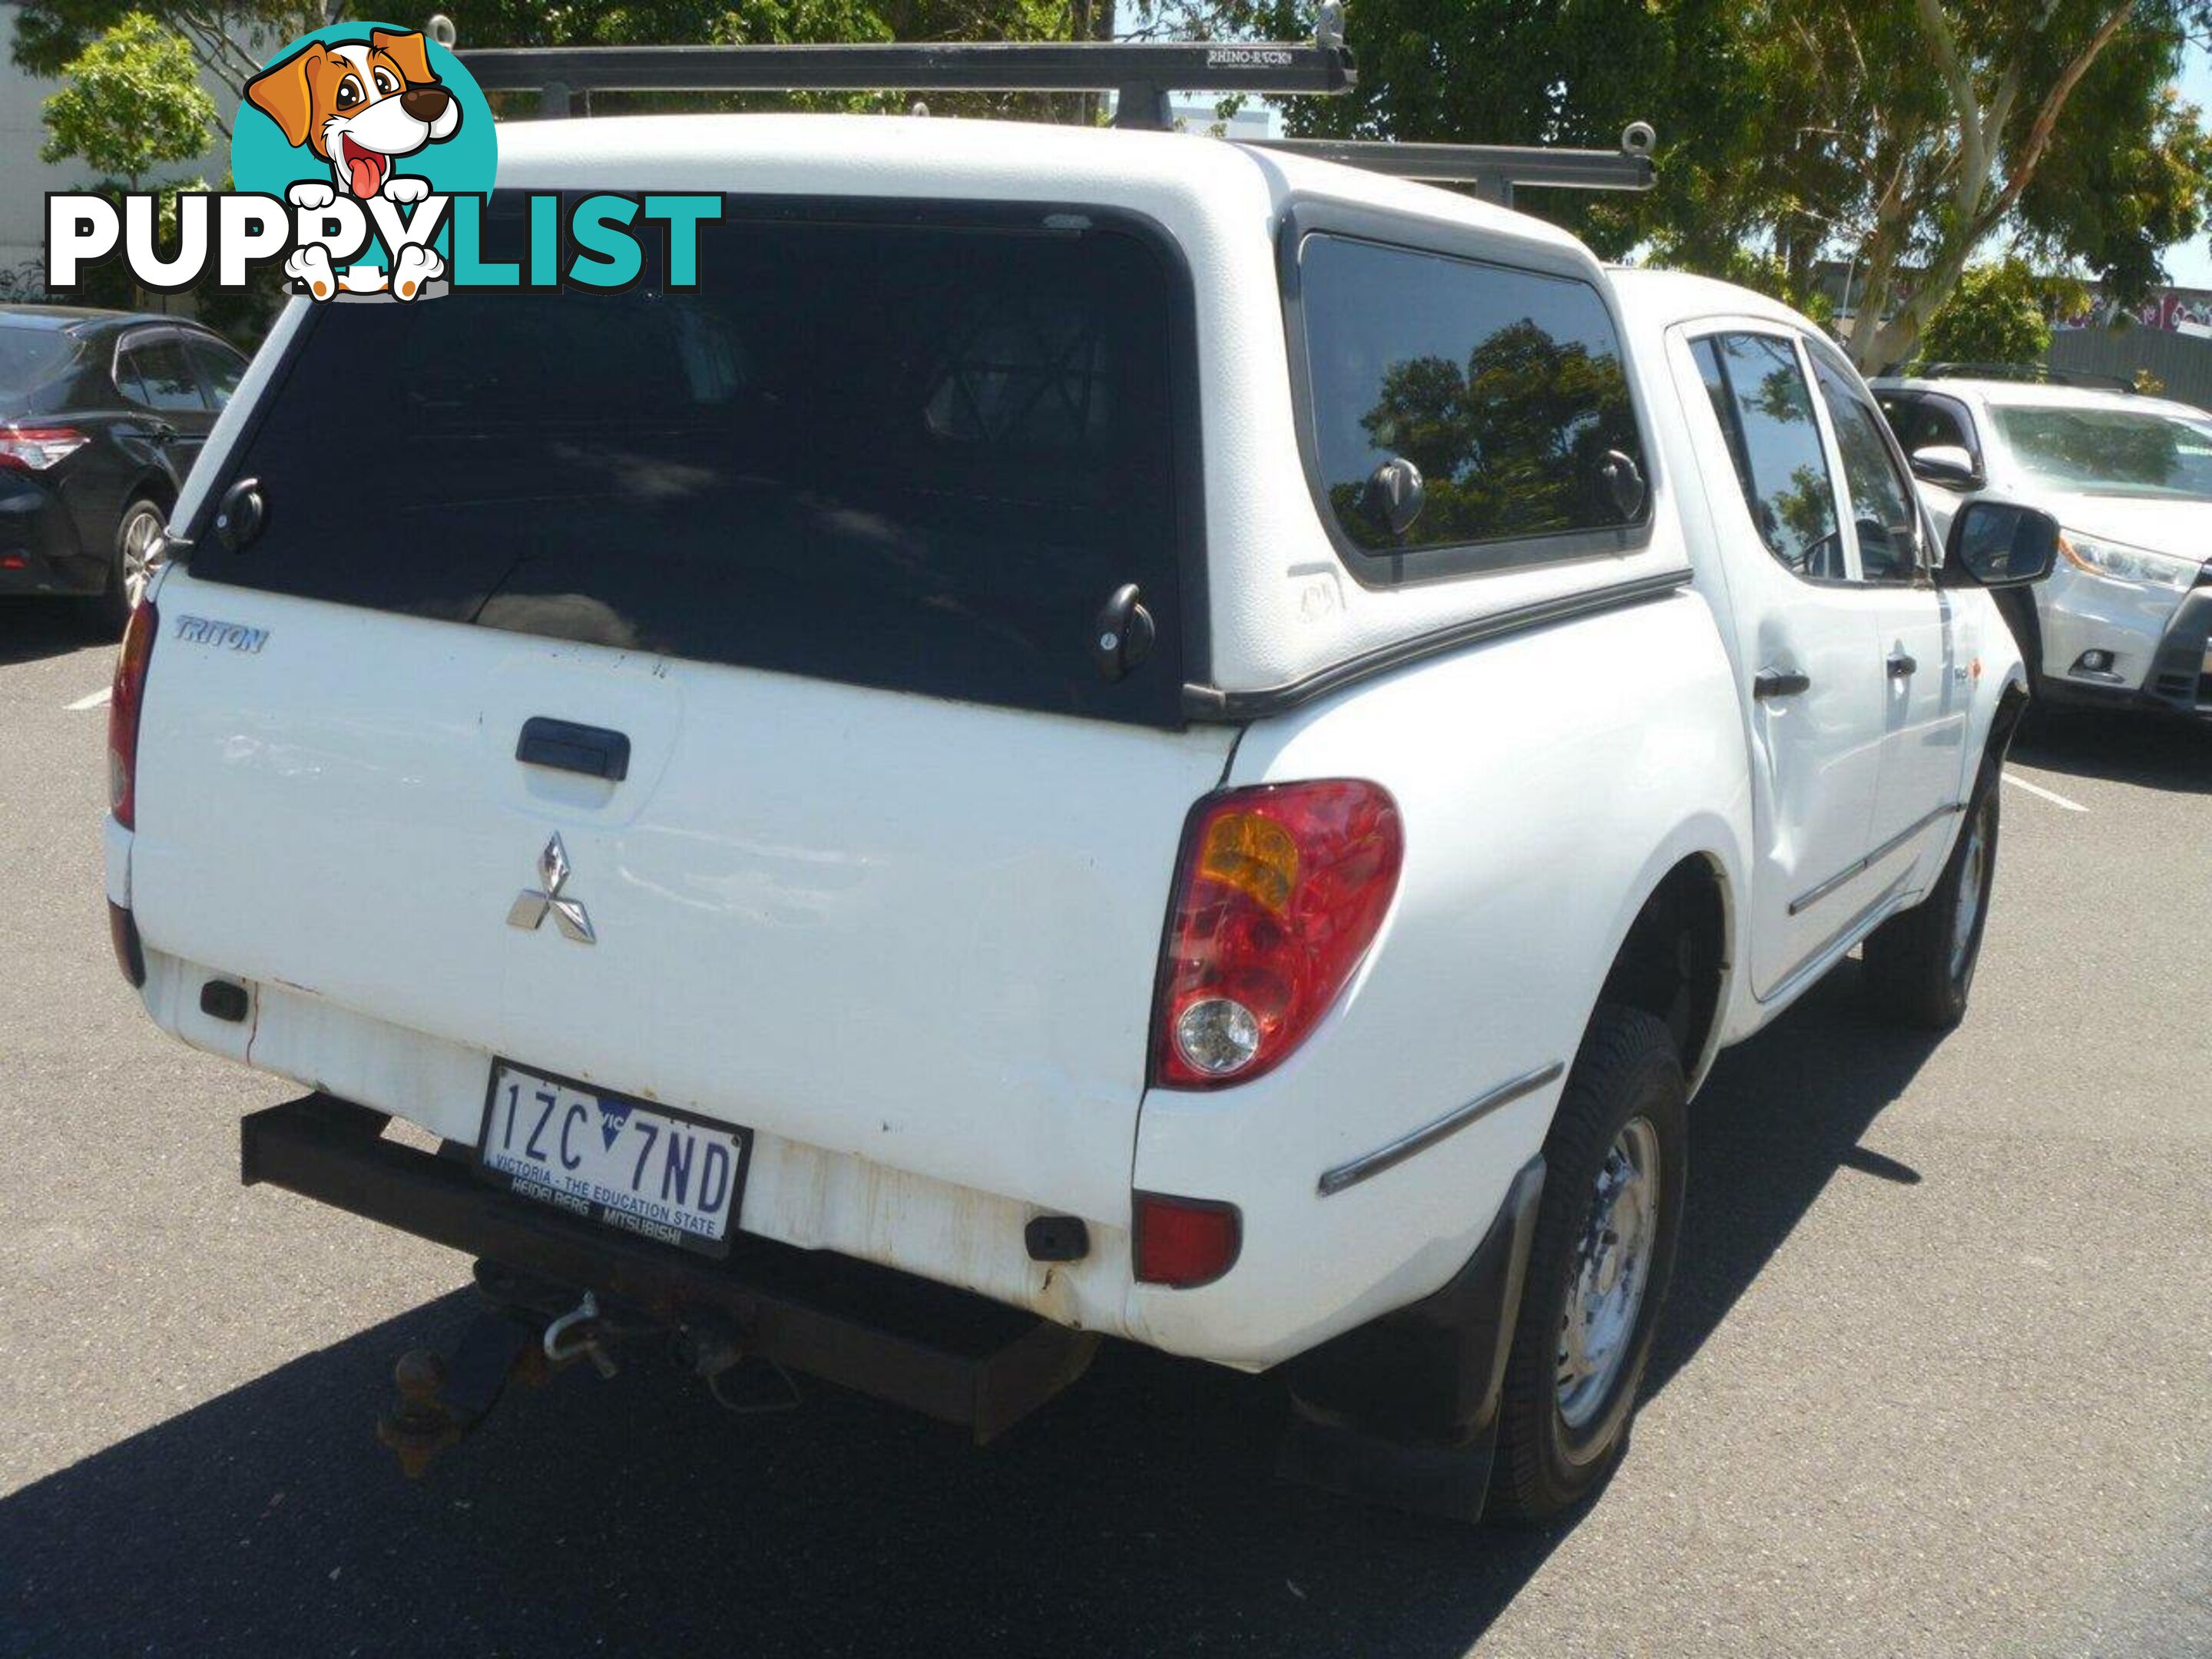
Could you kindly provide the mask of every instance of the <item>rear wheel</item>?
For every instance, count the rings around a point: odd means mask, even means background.
[[[1489,1511],[1502,1519],[1542,1522],[1573,1507],[1604,1481],[1625,1449],[1636,1397],[1671,1276],[1686,1183],[1686,1089],[1678,1055],[1664,1024],[1639,1010],[1604,1004],[1596,1012],[1577,1058],[1545,1148],[1546,1182],[1506,1374]]]
[[[160,568],[155,550],[166,526],[167,514],[158,502],[144,498],[133,501],[125,510],[118,526],[106,586],[100,600],[104,617],[118,633]]]
[[[1863,981],[1869,1006],[1886,1018],[1930,1030],[1948,1030],[1964,1018],[1978,961],[1994,877],[1998,830],[1998,793],[1992,775],[1984,775],[1937,885],[1920,903],[1885,923],[1865,941]]]

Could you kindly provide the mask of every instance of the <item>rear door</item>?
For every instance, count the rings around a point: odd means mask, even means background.
[[[159,447],[179,482],[190,471],[212,428],[220,407],[204,384],[187,349],[186,336],[175,328],[157,328],[128,334],[117,351],[114,372],[118,387],[139,416],[139,424]]]
[[[146,944],[556,1073],[974,1187],[1112,1220],[1124,1212],[1163,909],[1186,811],[1221,776],[1230,732],[1182,729],[1184,554],[1194,545],[1188,292],[1168,251],[1114,216],[997,208],[882,218],[823,204],[740,203],[700,251],[701,289],[599,295],[457,295],[408,306],[334,305],[315,319],[226,478],[259,480],[268,529],[236,553],[207,535],[161,593],[165,627],[142,741],[133,898]],[[1133,582],[1151,622],[1151,654],[1102,666],[1096,617],[1109,595]],[[206,648],[178,638],[187,615],[267,630],[258,651]],[[567,927],[526,894],[567,899],[589,924]],[[517,757],[532,721],[574,729]]]
[[[1703,482],[1723,550],[1755,760],[1754,823],[1758,868],[1752,891],[1753,988],[1770,997],[1842,935],[1868,900],[1862,870],[1870,836],[1887,714],[1881,678],[1871,666],[1876,653],[1876,606],[1856,584],[1839,513],[1832,459],[1796,333],[1770,323],[1712,324],[1676,331],[1676,374],[1687,413],[1706,434],[1698,445]]]

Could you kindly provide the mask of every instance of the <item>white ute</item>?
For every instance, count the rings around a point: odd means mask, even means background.
[[[507,1336],[441,1365],[410,1358],[385,1434],[412,1464],[472,1421],[526,1344],[566,1359],[659,1327],[720,1389],[811,1371],[992,1433],[1073,1378],[1102,1335],[1282,1378],[1294,1404],[1285,1468],[1334,1487],[1461,1514],[1553,1515],[1589,1492],[1619,1455],[1683,1223],[1686,1102],[1721,1048],[1759,1030],[1856,945],[1878,1009],[1939,1027],[1964,1012],[1996,850],[1996,769],[2025,693],[2020,658],[1984,588],[2046,573],[2056,526],[1995,500],[1961,511],[1945,557],[1860,377],[1802,316],[1706,280],[1607,270],[1559,229],[1454,192],[1206,137],[896,117],[665,116],[503,127],[501,189],[725,191],[690,291],[453,294],[410,306],[292,302],[221,422],[174,516],[175,554],[130,628],[114,699],[106,880],[118,956],[161,1027],[313,1092],[246,1121],[245,1173],[468,1251]]]

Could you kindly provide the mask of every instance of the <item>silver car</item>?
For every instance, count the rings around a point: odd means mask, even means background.
[[[2191,406],[2131,393],[2036,381],[1947,375],[1876,380],[1872,386],[1908,458],[1940,532],[1963,503],[1988,493],[2050,511],[2064,528],[2060,557],[2048,583],[2002,596],[2039,696],[2051,702],[2137,707],[2212,717],[2212,415]]]

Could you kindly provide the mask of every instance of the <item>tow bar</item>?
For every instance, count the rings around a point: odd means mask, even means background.
[[[479,1181],[464,1152],[442,1156],[385,1139],[385,1115],[319,1093],[247,1115],[241,1123],[241,1173],[246,1183],[274,1185],[454,1249],[478,1261],[477,1282],[487,1304],[447,1358],[418,1352],[404,1357],[395,1372],[398,1397],[380,1422],[379,1435],[412,1474],[476,1427],[514,1378],[533,1383],[580,1359],[604,1371],[614,1350],[642,1335],[664,1338],[681,1368],[702,1378],[725,1407],[744,1413],[787,1409],[798,1400],[793,1374],[810,1376],[960,1426],[981,1443],[1002,1433],[1071,1383],[1085,1370],[1099,1339],[1000,1303],[825,1250],[807,1250],[744,1233],[732,1237],[727,1259],[716,1261],[560,1213]]]
[[[515,1275],[488,1261],[478,1261],[474,1274],[483,1304],[448,1357],[429,1349],[411,1349],[393,1367],[397,1399],[378,1418],[377,1438],[395,1454],[406,1477],[418,1480],[438,1454],[457,1443],[486,1419],[514,1382],[536,1388],[580,1361],[587,1361],[604,1381],[619,1375],[611,1346],[656,1334],[666,1336],[668,1356],[679,1369],[702,1380],[717,1404],[740,1416],[793,1409],[801,1402],[797,1385],[781,1367],[749,1352],[734,1325],[710,1313],[667,1326],[634,1313],[606,1313],[595,1292],[586,1291],[566,1311],[550,1312],[575,1293]]]

